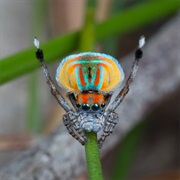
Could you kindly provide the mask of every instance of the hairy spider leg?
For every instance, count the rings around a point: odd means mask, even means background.
[[[38,59],[41,64],[41,66],[45,75],[47,82],[47,83],[49,86],[53,95],[61,106],[66,112],[67,114],[63,118],[64,125],[66,126],[69,133],[71,135],[82,144],[84,144],[84,141],[87,141],[87,139],[84,133],[81,129],[77,127],[76,122],[76,120],[73,120],[75,121],[68,124],[70,125],[67,125],[67,122],[72,120],[72,117],[75,117],[75,114],[69,105],[62,96],[56,88],[51,78],[46,64],[44,60],[44,57],[43,52],[39,47],[39,42],[37,38],[34,38],[34,44],[37,50],[36,53],[36,58]]]
[[[64,115],[63,116],[63,120],[64,124],[66,127],[70,135],[80,142],[82,145],[86,144],[84,143],[88,141],[88,140],[84,133],[80,127],[77,120],[77,116],[74,112],[70,111]]]
[[[99,147],[100,149],[102,146],[102,145],[106,138],[108,136],[113,132],[114,128],[117,123],[118,119],[119,119],[116,113],[113,113],[123,100],[126,95],[129,91],[129,88],[133,81],[136,75],[136,74],[138,67],[139,61],[142,57],[143,53],[141,49],[144,46],[145,42],[145,37],[143,36],[141,36],[139,42],[139,46],[135,52],[135,59],[132,66],[131,72],[123,88],[116,97],[110,106],[107,110],[107,114],[105,124],[102,135],[101,136],[98,141]]]
[[[52,93],[57,100],[58,102],[63,108],[66,112],[70,111],[71,109],[70,105],[68,104],[56,88],[54,83],[51,78],[46,64],[44,60],[44,56],[43,52],[39,47],[39,42],[37,38],[34,38],[34,44],[37,49],[36,53],[36,57],[39,61],[41,64],[41,66],[45,75],[45,77],[50,88]],[[37,44],[37,40],[38,42],[38,47]]]
[[[143,53],[141,49],[144,46],[145,42],[145,37],[143,36],[141,36],[139,42],[139,46],[135,52],[135,59],[132,65],[131,72],[123,88],[116,97],[109,108],[109,110],[114,111],[115,111],[117,107],[118,107],[123,100],[126,95],[129,91],[129,88],[133,81],[136,75],[136,74],[138,67],[139,61],[142,57]]]
[[[106,117],[105,123],[103,131],[103,133],[99,139],[98,140],[98,144],[99,148],[101,148],[107,136],[110,136],[108,135],[112,134],[113,131],[119,119],[119,117],[117,113],[108,111]]]

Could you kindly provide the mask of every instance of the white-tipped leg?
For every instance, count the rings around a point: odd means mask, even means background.
[[[66,112],[68,112],[72,110],[70,106],[65,100],[56,88],[54,83],[51,78],[46,64],[44,60],[44,58],[43,51],[39,48],[40,44],[38,39],[35,36],[33,43],[34,41],[34,44],[37,49],[36,53],[36,57],[39,61],[41,64],[41,66],[45,75],[47,82],[47,83],[51,89],[51,91],[54,96],[57,100],[59,104],[63,107]]]
[[[34,37],[34,42],[33,40],[34,45],[38,50],[40,46],[40,43],[38,39],[36,38],[38,37]]]
[[[142,35],[139,40],[139,48],[142,48],[145,44],[145,36]]]
[[[126,95],[129,91],[129,88],[133,81],[136,75],[136,74],[138,67],[139,61],[142,57],[143,53],[141,49],[144,46],[145,42],[145,37],[143,36],[141,36],[139,40],[139,45],[136,51],[135,52],[135,59],[132,66],[131,72],[123,88],[116,97],[112,103],[109,108],[110,111],[114,111],[120,104],[123,100]]]

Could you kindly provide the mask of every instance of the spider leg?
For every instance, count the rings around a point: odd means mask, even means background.
[[[67,128],[68,132],[83,145],[84,145],[84,142],[88,140],[87,139],[83,131],[80,127],[74,112],[73,111],[69,105],[62,96],[56,88],[54,83],[51,78],[46,64],[44,60],[44,57],[43,52],[39,47],[39,42],[37,38],[34,38],[34,44],[37,49],[36,54],[36,58],[38,59],[41,64],[41,66],[45,75],[47,82],[50,88],[52,93],[57,100],[58,102],[64,109],[64,110],[68,113],[63,116],[63,120],[64,124]]]
[[[76,99],[74,94],[70,92],[69,93],[68,91],[67,96],[71,102],[71,103],[75,109],[77,112],[78,110],[78,109],[76,105]]]
[[[106,103],[104,109],[106,109],[110,102],[111,98],[113,94],[114,93],[110,92],[106,94],[104,94],[105,101]]]
[[[44,57],[43,52],[39,47],[39,42],[37,38],[35,36],[34,40],[34,44],[37,50],[36,53],[36,57],[39,61],[41,64],[41,66],[45,75],[47,81],[47,85],[48,84],[50,88],[52,93],[57,100],[59,104],[63,107],[63,109],[67,112],[71,110],[71,107],[69,105],[62,96],[56,88],[54,83],[51,78],[46,64],[44,60]]]
[[[141,49],[144,46],[145,42],[145,37],[143,36],[141,36],[139,42],[139,46],[135,52],[135,59],[132,66],[131,72],[123,88],[116,97],[112,103],[109,108],[110,111],[115,111],[115,110],[120,104],[123,100],[127,93],[128,93],[130,85],[131,85],[135,77],[138,67],[139,61],[142,57],[143,53]]]
[[[98,141],[99,148],[101,148],[107,136],[108,136],[113,132],[114,128],[117,123],[119,119],[118,115],[114,112],[108,111],[106,117],[106,119],[102,135],[101,136]]]
[[[128,93],[130,85],[131,85],[135,77],[137,70],[139,62],[139,61],[142,57],[142,53],[143,54],[141,49],[144,45],[145,44],[145,40],[144,36],[142,36],[139,41],[139,46],[137,50],[135,52],[135,59],[133,63],[131,72],[126,82],[124,87],[123,88],[116,97],[115,99],[107,110],[106,120],[105,123],[103,131],[103,133],[98,141],[99,147],[100,149],[102,146],[102,145],[106,138],[108,136],[113,132],[114,128],[117,123],[119,119],[117,114],[114,112],[116,109],[120,104],[123,100],[127,93]]]
[[[64,124],[66,127],[70,135],[80,142],[83,146],[85,142],[88,141],[87,137],[85,135],[83,130],[82,129],[79,125],[79,124],[77,120],[77,116],[73,111],[69,111],[68,113],[63,116],[63,120]]]

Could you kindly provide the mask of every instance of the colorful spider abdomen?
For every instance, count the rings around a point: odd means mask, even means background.
[[[63,87],[69,91],[73,92],[92,91],[98,91],[105,92],[110,91],[123,81],[124,77],[124,73],[122,68],[116,59],[111,56],[104,54],[100,53],[88,52],[84,52],[86,53],[81,53],[73,55],[68,56],[62,60],[62,61],[57,69],[56,74],[56,80],[59,86]]]

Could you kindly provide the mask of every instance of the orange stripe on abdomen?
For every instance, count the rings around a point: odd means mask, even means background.
[[[74,69],[78,67],[78,66],[82,66],[79,64],[75,64],[71,66],[70,65],[67,71],[68,74],[72,73]]]
[[[80,81],[83,88],[86,84],[85,80],[84,82],[83,70],[82,72],[82,67],[79,68],[79,73]]]
[[[104,68],[108,71],[109,70],[109,66],[103,63],[99,63],[98,66],[102,66]]]
[[[98,68],[96,73],[96,77],[94,82],[94,86],[98,86],[98,85],[100,81],[100,68]]]

